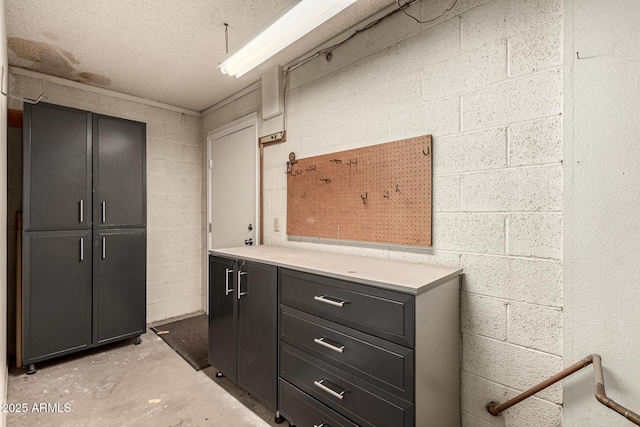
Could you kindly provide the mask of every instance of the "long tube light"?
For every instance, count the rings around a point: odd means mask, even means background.
[[[226,56],[219,66],[222,73],[239,77],[243,75],[326,21],[356,1],[357,0],[296,0],[291,3],[246,41]]]

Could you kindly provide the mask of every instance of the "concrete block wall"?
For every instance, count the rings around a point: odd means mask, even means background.
[[[94,112],[144,122],[147,126],[147,321],[152,322],[181,315],[204,310],[205,292],[203,275],[204,241],[203,165],[201,129],[201,120],[198,113],[188,113],[169,108],[163,108],[132,97],[123,97],[103,91],[95,91],[91,87],[74,83],[69,85],[61,79],[53,79],[35,74],[11,73],[9,90],[15,95],[34,98],[44,91],[44,101]],[[10,108],[22,109],[21,102],[11,101]]]
[[[562,426],[562,390],[558,384],[494,419],[483,407],[491,400],[502,402],[562,369],[562,215],[563,201],[562,136],[563,76],[562,69],[563,9],[561,0],[459,0],[452,11],[433,22],[420,25],[398,12],[335,50],[329,63],[321,56],[289,72],[285,112],[288,142],[264,148],[265,243],[407,261],[458,266],[465,268],[461,299],[462,420],[464,426]],[[424,134],[433,134],[433,248],[429,250],[289,239],[286,235],[286,196],[285,163],[291,150],[300,158],[381,143]],[[259,90],[206,116],[202,122],[220,124],[259,108]],[[407,11],[425,20],[435,18],[452,4],[450,0],[413,3]],[[274,232],[273,219],[280,219],[280,232]],[[263,122],[261,135],[269,133]]]

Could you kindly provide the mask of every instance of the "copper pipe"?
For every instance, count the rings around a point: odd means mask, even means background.
[[[592,356],[590,355],[584,359],[565,369],[557,374],[522,393],[502,404],[498,404],[495,402],[490,402],[486,407],[488,412],[497,417],[500,413],[514,405],[548,387],[570,375],[592,363]]]
[[[594,363],[594,376],[595,396],[597,400],[609,408],[615,411],[635,424],[640,426],[640,415],[622,406],[606,396],[604,385],[602,365],[600,356],[596,354],[592,354],[582,360],[567,368],[557,374],[502,404],[491,402],[486,406],[487,411],[494,416],[498,416],[503,411],[546,388],[574,373],[590,364]]]
[[[598,401],[607,407],[615,411],[635,424],[640,426],[640,415],[628,409],[609,398],[606,395],[603,377],[603,372],[601,364],[601,359],[599,355],[595,354],[593,355],[594,372],[595,394]]]

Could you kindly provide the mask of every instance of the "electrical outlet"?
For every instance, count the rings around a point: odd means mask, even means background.
[[[260,137],[259,139],[259,143],[268,145],[271,143],[283,142],[286,141],[286,131],[281,131],[275,133]]]
[[[274,218],[274,232],[278,232],[280,231],[279,226],[279,218]]]

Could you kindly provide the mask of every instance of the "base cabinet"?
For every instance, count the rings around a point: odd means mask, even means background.
[[[461,269],[400,262],[290,248],[257,246],[216,250],[210,254],[210,363],[273,408],[292,425],[300,427],[460,427],[460,362],[459,298]],[[278,329],[274,340],[273,330],[276,324]]]
[[[277,267],[238,259],[209,256],[209,293],[210,297],[209,314],[209,363],[220,372],[249,392],[274,411],[277,405]]]
[[[459,426],[459,362],[458,303],[459,279],[455,278],[421,295],[413,295],[316,274],[281,268],[279,274],[279,295],[280,307],[279,346],[281,396],[280,413],[296,425],[354,425],[370,427]]]

